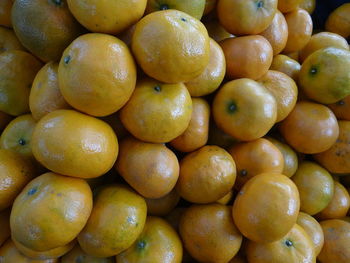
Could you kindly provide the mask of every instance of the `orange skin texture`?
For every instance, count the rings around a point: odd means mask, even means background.
[[[290,178],[294,175],[297,170],[298,166],[298,157],[295,151],[287,144],[283,143],[280,141],[270,137],[266,137],[266,139],[279,149],[283,156],[284,163],[284,167],[282,173],[283,174]]]
[[[333,112],[337,118],[341,120],[345,120],[350,121],[350,95],[343,99],[333,104],[326,105],[333,111]]]
[[[111,34],[111,35],[119,33],[136,23],[143,15],[147,4],[147,0],[122,1],[94,0],[81,1],[75,0],[67,0],[67,2],[69,9],[77,20],[90,31]]]
[[[288,36],[288,26],[286,21],[283,15],[280,11],[277,11],[269,27],[259,34],[261,35],[267,39],[270,43],[272,47],[274,56],[280,53],[285,47],[287,42]]]
[[[78,242],[83,250],[93,256],[100,257],[110,257],[118,254],[131,246],[136,239],[141,233],[146,221],[147,211],[147,207],[144,198],[139,195],[127,186],[121,185],[109,185],[99,190],[94,199],[94,206],[90,216],[84,228],[80,233],[78,237]]]
[[[11,210],[10,208],[0,212],[0,224],[2,227],[2,229],[0,233],[0,247],[2,246],[5,241],[9,238],[11,234],[10,225],[10,214]]]
[[[117,111],[124,106],[131,96],[134,90],[136,83],[136,66],[129,49],[124,42],[113,36],[109,35],[92,33],[81,36],[73,41],[64,52],[61,59],[58,70],[58,76],[60,91],[67,102],[75,108],[81,111],[94,116],[107,116]],[[99,74],[91,74],[91,72],[99,72]],[[102,63],[96,63],[96,58]],[[95,64],[90,62],[95,60]]]
[[[218,204],[209,204],[207,205],[194,205],[186,209],[180,220],[179,231],[185,247],[192,257],[200,262],[209,262],[226,263],[237,254],[242,242],[242,237],[234,223],[231,214],[231,207]]]
[[[134,244],[125,251],[116,256],[116,263],[135,263],[139,262],[148,263],[178,263],[182,262],[183,249],[180,238],[174,229],[164,219],[157,217],[148,217],[143,231]]]
[[[187,128],[190,122],[192,113],[192,101],[189,92],[183,83],[171,84],[165,84],[152,79],[143,79],[138,82],[135,90],[130,99],[120,112],[120,119],[127,130],[135,137],[142,141],[156,143],[163,143],[171,141],[182,134]]]
[[[224,53],[226,60],[226,76],[230,79],[245,78],[249,78],[254,80],[258,79],[266,73],[271,65],[273,57],[273,50],[271,44],[263,36],[257,35],[252,35],[248,36],[245,36],[225,39],[219,43]]]
[[[282,12],[283,13],[287,13],[296,10],[301,2],[301,0],[279,0],[278,3],[278,10]]]
[[[350,206],[350,196],[348,192],[345,187],[341,184],[335,180],[334,185],[334,193],[333,197],[326,208],[321,211],[317,216],[318,218],[322,220],[331,219],[338,219],[342,218],[346,216],[349,210]]]
[[[270,70],[274,70],[279,71],[286,74],[290,77],[295,81],[299,80],[298,79],[298,76],[301,66],[298,61],[295,60],[285,55],[279,54],[274,57],[271,65]]]
[[[160,198],[166,195],[174,188],[179,176],[179,164],[175,154],[163,144],[156,144],[143,142],[130,137],[123,140],[120,145],[120,154],[116,164],[116,168],[118,172],[128,183],[130,185],[143,196],[147,198]]]
[[[25,157],[33,158],[31,147],[31,139],[34,128],[36,124],[35,120],[33,118],[31,114],[27,114],[18,117],[12,120],[6,127],[3,131],[0,138],[0,146],[2,149],[6,149],[14,151],[19,153]]]
[[[327,31],[331,32],[336,33],[346,38],[350,36],[350,20],[349,16],[350,8],[350,3],[346,3],[340,6],[331,13],[326,21],[325,27]]]
[[[284,166],[284,159],[282,154],[280,150],[270,142],[267,139],[261,138],[253,141],[235,144],[229,151],[235,161],[237,168],[237,182],[235,186],[238,190],[250,179],[259,174],[264,173],[282,173]]]
[[[318,260],[322,263],[331,263],[335,262],[340,263],[345,263],[349,262],[350,258],[350,253],[349,249],[350,243],[350,223],[342,220],[336,219],[331,220],[327,220],[320,222],[322,228],[324,233],[324,245],[319,255],[318,256]]]
[[[277,10],[277,0],[264,0],[259,2],[252,0],[219,0],[217,6],[217,14],[221,24],[225,27],[227,31],[235,35],[248,35],[258,34],[265,30],[271,23]]]
[[[11,11],[14,0],[4,0],[0,2],[0,24],[1,26],[10,27],[10,28],[12,27],[11,16]]]
[[[68,8],[66,1],[28,0],[15,0],[11,11],[12,19],[12,24],[15,32],[22,45],[32,53],[43,61],[46,62],[59,60],[65,48],[76,38],[83,32],[83,28],[75,19]]]
[[[264,173],[254,177],[245,184],[240,191],[237,196],[233,206],[233,216],[235,224],[243,235],[254,242],[261,242],[263,243],[276,241],[282,238],[290,231],[296,222],[300,206],[299,194],[296,186],[289,178],[281,174],[273,173]]]
[[[60,258],[60,263],[75,263],[81,261],[79,262],[90,263],[115,263],[115,261],[113,257],[106,258],[96,257],[86,254],[81,248],[78,244],[74,247],[74,248]]]
[[[12,237],[12,241],[15,245],[18,250],[24,255],[29,258],[39,260],[46,260],[59,258],[68,252],[73,248],[76,243],[76,239],[67,244],[63,246],[58,247],[45,251],[37,251],[30,249],[27,247],[18,242]]]
[[[59,88],[58,81],[58,63],[53,62],[49,62],[38,72],[33,82],[29,97],[29,107],[33,117],[37,121],[47,114],[55,110],[62,109],[70,109],[71,107],[65,100],[62,95]]]
[[[289,232],[283,237],[279,240],[269,243],[257,243],[249,241],[247,248],[247,253],[248,261],[252,263],[297,263],[301,262],[310,263],[316,262],[316,256],[314,251],[314,247],[312,241],[305,230],[299,225],[295,224]],[[291,246],[286,245],[288,242],[292,242]]]
[[[146,198],[145,200],[147,205],[147,211],[148,215],[157,216],[165,216],[171,212],[177,205],[180,199],[180,195],[178,193],[175,188],[171,191],[171,192],[161,198],[155,199]]]
[[[235,139],[245,141],[249,141],[257,139],[265,135],[272,127],[275,124],[277,116],[277,104],[275,99],[268,90],[258,83],[250,79],[238,79],[227,83],[221,87],[214,99],[212,111],[216,125],[226,133]]]
[[[200,98],[192,98],[192,106],[193,108],[191,120],[186,130],[179,136],[170,142],[171,146],[178,150],[182,152],[191,152],[198,149],[203,146],[207,144],[208,138],[209,129],[210,107],[208,103],[204,99]]]
[[[323,246],[324,242],[324,236],[323,231],[320,225],[315,218],[314,218],[308,214],[301,212],[300,212],[297,219],[297,224],[302,227],[309,236],[314,244],[315,253],[316,257],[320,252]]]
[[[57,263],[59,259],[50,259],[42,260],[32,259],[23,255],[16,247],[12,240],[8,239],[6,243],[1,247],[0,248],[0,257],[4,263],[8,262],[25,263]]]
[[[193,203],[198,203],[202,204],[214,202],[223,197],[232,189],[236,179],[236,166],[234,161],[229,153],[220,147],[207,145],[194,152],[187,155],[180,161],[180,175],[177,183],[176,188],[182,198]]]
[[[170,83],[187,82],[200,75],[208,64],[210,47],[209,41],[209,37],[204,25],[200,21],[185,13],[177,10],[167,10],[160,12],[154,12],[142,18],[137,24],[132,39],[131,47],[134,55],[138,63],[145,73],[149,76],[163,82]]]
[[[297,171],[293,177],[291,178],[296,185],[299,192],[301,205],[300,206],[301,211],[305,212],[310,215],[314,215],[326,208],[330,203],[332,199],[335,192],[335,184],[332,177],[328,172],[328,171],[317,164],[312,162],[304,161],[299,166]]]
[[[277,71],[270,70],[257,81],[265,86],[264,87],[268,89],[272,94],[275,98],[277,103],[277,118],[276,122],[279,122],[286,118],[293,109],[297,101],[298,93],[298,88],[294,80],[287,75],[281,72]]]
[[[285,14],[285,18],[288,26],[288,38],[287,43],[283,51],[285,53],[289,53],[293,52],[298,51],[304,48],[309,41],[311,37],[313,28],[313,23],[311,17],[309,13],[303,9],[299,8],[289,13]]]
[[[20,42],[16,36],[13,30],[0,26],[0,53],[7,51],[14,50],[23,50],[25,49]],[[1,2],[0,4],[1,6]],[[1,8],[0,11],[1,12]],[[1,17],[1,13],[0,14]]]
[[[289,145],[293,147],[296,150],[302,153],[312,154],[325,151],[331,147],[337,140],[339,133],[339,127],[336,118],[330,109],[323,105],[311,102],[303,101],[297,103],[295,107],[285,120],[280,123],[279,130]]]
[[[206,67],[200,75],[190,81],[185,83],[186,86],[191,96],[196,97],[207,95],[213,92],[218,89],[223,80],[225,76],[226,70],[226,64],[225,57],[223,51],[220,46],[217,42],[210,38],[210,53],[209,62]]]
[[[332,173],[341,174],[346,174],[350,173],[350,157],[349,159],[350,153],[350,121],[339,121],[339,136],[336,141],[331,148],[321,153],[314,155],[314,158],[323,166]]]
[[[229,33],[216,19],[205,22],[205,26],[208,32],[209,36],[217,42],[219,42],[227,38],[234,37],[234,35]]]
[[[300,51],[299,56],[299,61],[302,63],[309,55],[318,50],[321,49],[328,47],[332,47],[341,48],[348,50],[349,50],[349,46],[345,38],[337,34],[329,32],[322,32],[312,35],[309,41],[305,47]]]
[[[35,158],[43,165],[54,172],[75,177],[86,178],[94,178],[102,175],[112,168],[117,158],[118,152],[118,141],[114,132],[110,126],[104,122],[93,117],[71,110],[57,110],[46,115],[38,122],[34,130],[32,138],[32,150]],[[65,138],[63,142],[57,138]]]
[[[4,149],[0,149],[0,200],[0,211],[1,211],[11,206],[14,200],[24,187],[30,180],[36,176],[36,169],[30,159],[24,157],[18,153],[8,150]]]
[[[40,252],[55,249],[66,245],[74,240],[86,223],[90,215],[92,208],[92,192],[85,180],[77,178],[67,177],[49,172],[37,177],[28,184],[17,197],[13,205],[11,213],[10,222],[12,239],[28,249]]]
[[[20,50],[13,50],[0,53],[0,92],[5,95],[0,104],[0,110],[10,115],[17,116],[21,115],[29,111],[29,106],[28,99],[30,92],[30,88],[36,74],[42,66],[41,62],[31,54]]]
[[[300,4],[299,2],[299,7],[306,10],[309,14],[312,14],[314,12],[316,5],[316,0],[301,0]]]

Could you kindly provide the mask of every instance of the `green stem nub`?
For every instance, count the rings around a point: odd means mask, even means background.
[[[18,143],[23,146],[27,143],[26,142],[25,140],[21,138],[22,139],[19,139]]]
[[[56,4],[54,5],[60,6],[64,3],[63,2],[62,0],[54,0],[52,1]]]
[[[317,70],[318,71],[316,67],[314,66],[313,65],[310,69],[310,74],[313,75],[317,74]]]
[[[248,174],[247,170],[243,169],[240,171],[240,175],[243,176],[247,176]]]
[[[263,1],[259,1],[257,4],[258,9],[259,8],[262,8],[264,6],[264,2]]]
[[[168,10],[169,8],[170,7],[166,4],[161,4],[159,9],[162,10]]]
[[[336,103],[336,104],[340,106],[346,105],[344,104],[346,103],[342,100],[341,100]]]
[[[237,106],[234,101],[229,101],[231,102],[228,102],[227,106],[227,110],[229,113],[233,113],[237,110]]]
[[[71,58],[72,57],[68,55],[68,57],[67,55],[64,59],[64,63],[67,64],[70,62]]]
[[[289,247],[293,246],[293,242],[291,240],[287,239],[285,242],[286,246]]]
[[[142,240],[141,239],[138,243],[137,241],[137,248],[140,250],[144,249],[146,245],[146,242]]]
[[[156,92],[160,92],[161,91],[161,87],[158,85],[157,84],[154,88],[154,89]]]

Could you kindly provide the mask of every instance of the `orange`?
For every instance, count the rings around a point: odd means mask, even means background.
[[[278,3],[278,9],[283,13],[287,13],[296,10],[301,2],[301,0],[279,0]]]
[[[265,74],[268,70],[272,62],[273,52],[271,44],[263,37],[259,35],[252,35],[246,36],[224,39],[220,44],[223,50],[226,60],[226,74],[229,79],[244,78],[248,78],[256,80]]]
[[[315,251],[315,255],[317,256],[320,252],[323,246],[324,242],[324,236],[323,231],[320,225],[315,218],[314,218],[308,214],[301,212],[300,212],[297,219],[297,224],[302,227],[309,236],[311,239],[313,243]]]
[[[348,263],[350,259],[350,253],[349,249],[350,243],[350,223],[340,220],[334,219],[336,220],[327,220],[320,223],[324,233],[324,245],[317,259],[322,263]]]
[[[194,205],[186,209],[180,220],[179,231],[185,247],[193,258],[200,262],[207,262],[226,263],[237,254],[242,242],[242,237],[234,223],[231,214],[231,207],[218,204],[209,204],[207,205]]]
[[[336,141],[331,147],[331,148],[321,153],[314,155],[314,158],[323,166],[332,173],[341,174],[346,174],[350,173],[350,157],[349,159],[350,153],[350,121],[339,121],[339,136]]]
[[[147,212],[149,215],[156,216],[165,216],[169,214],[176,206],[178,203],[180,199],[180,197],[178,193],[175,188],[171,191],[171,192],[164,196],[160,198],[156,199],[151,199],[149,198],[145,199],[147,206]]]
[[[274,57],[271,65],[270,69],[273,70],[279,71],[286,74],[290,77],[295,81],[299,80],[298,79],[298,76],[301,66],[297,61],[285,55],[279,54]]]
[[[183,83],[171,84],[166,84],[149,78],[138,81],[136,88],[130,99],[120,112],[120,119],[127,130],[135,137],[145,142],[160,143],[169,142],[182,134],[187,128],[190,122],[192,113],[192,101],[188,91]]]
[[[14,50],[24,50],[24,48],[19,41],[16,36],[13,30],[0,26],[0,53],[7,51]],[[1,13],[1,8],[0,11]],[[1,2],[0,4],[1,6]]]
[[[4,243],[8,238],[9,238],[11,234],[10,225],[10,214],[11,210],[10,208],[0,212],[0,224],[2,227],[2,229],[0,233],[0,248]]]
[[[322,152],[330,148],[337,140],[339,133],[339,127],[336,118],[330,109],[323,105],[306,101],[302,101],[297,103],[295,107],[285,120],[281,122],[279,129],[288,144],[298,151],[302,153],[312,154]]]
[[[28,99],[32,83],[36,74],[42,66],[40,61],[30,54],[26,52],[18,50],[14,50],[10,51],[7,51],[0,54],[0,93],[2,94],[2,98],[0,101],[0,110],[8,114],[16,116],[21,115],[29,111]]]
[[[1,26],[12,27],[11,18],[11,11],[14,0],[2,0],[0,3],[0,24]]]
[[[249,242],[247,248],[247,256],[249,263],[293,263],[312,263],[316,262],[316,256],[314,250],[313,244],[310,238],[306,232],[303,228],[296,224],[295,224],[289,232],[283,237],[279,240],[269,243],[261,243]]]
[[[300,4],[299,2],[299,7],[306,10],[309,14],[312,14],[314,12],[316,5],[316,0],[301,0]]]
[[[119,1],[103,0],[105,1],[97,0],[85,0],[84,2],[77,0],[67,0],[67,2],[69,9],[77,20],[90,31],[111,34],[116,34],[121,32],[138,21],[143,16],[146,6],[147,0]]]
[[[0,211],[1,211],[11,206],[14,200],[21,191],[26,184],[36,175],[36,171],[31,161],[18,153],[8,150],[4,149],[0,149]]]
[[[299,61],[299,51],[295,51],[293,52],[289,52],[285,53],[285,55],[294,60]]]
[[[210,48],[209,55],[210,53],[209,62],[203,72],[197,77],[186,83],[185,84],[191,96],[197,97],[207,95],[213,92],[218,89],[223,80],[225,76],[226,70],[226,64],[225,57],[223,51],[219,45],[212,39],[210,39]]]
[[[61,59],[58,70],[58,79],[61,92],[66,101],[75,108],[90,115],[97,116],[106,116],[111,114],[123,107],[130,97],[136,85],[136,67],[131,54],[127,46],[120,40],[110,35],[93,33],[81,36],[72,42],[64,52]],[[99,74],[91,74],[95,72]]]
[[[208,64],[209,58],[209,37],[204,25],[200,21],[185,13],[177,10],[166,10],[159,12],[154,12],[142,18],[137,24],[132,39],[132,51],[138,63],[145,73],[151,77],[163,82],[170,83],[186,82],[191,80],[200,75]]]
[[[26,157],[33,157],[31,146],[31,139],[34,128],[36,124],[35,120],[33,118],[30,114],[26,114],[18,117],[12,120],[7,126],[2,133],[0,139],[0,147],[3,149],[8,149],[17,152]]]
[[[207,22],[205,22],[205,26],[208,32],[209,36],[217,42],[219,42],[224,39],[233,37],[235,36],[226,31],[226,29],[216,20],[211,20]]]
[[[31,181],[22,191],[17,197],[13,205],[11,213],[10,222],[12,239],[24,247],[36,251],[40,252],[58,248],[66,245],[75,239],[86,223],[90,215],[92,207],[92,193],[88,184],[82,179],[68,177],[52,173],[46,173]]]
[[[6,243],[1,247],[0,248],[0,259],[2,263],[10,263],[14,262],[19,263],[56,263],[59,261],[56,259],[52,259],[40,260],[32,259],[28,257],[23,255],[16,247],[12,240],[8,239]]]
[[[135,30],[136,24],[135,24],[131,26],[125,30],[121,33],[116,36],[121,40],[130,48],[131,48],[131,44],[132,36]]]
[[[331,47],[318,50],[311,54],[303,63],[299,75],[299,81],[300,87],[307,97],[320,103],[327,104],[334,103],[350,95],[350,77],[347,70],[350,66],[350,51],[348,50]]]
[[[163,144],[156,144],[143,142],[130,137],[123,140],[120,145],[120,153],[116,165],[117,172],[139,193],[146,198],[161,198],[170,192],[174,187],[179,176],[179,164],[175,154]]]
[[[254,0],[219,0],[217,6],[217,14],[221,24],[231,33],[235,35],[247,35],[256,34],[260,33],[266,29],[271,23],[277,10],[277,0],[262,0],[258,1]]]
[[[349,46],[345,38],[337,34],[329,32],[319,32],[321,33],[313,34],[306,46],[300,51],[299,55],[299,59],[302,63],[306,58],[317,50],[329,47],[343,48],[344,49],[349,50]]]
[[[106,258],[96,257],[90,255],[85,253],[80,247],[81,246],[77,245],[75,247],[66,254],[61,257],[60,262],[63,263],[113,263],[115,262],[113,257]]]
[[[229,192],[223,197],[217,200],[216,203],[224,205],[226,205],[231,202],[234,196],[234,191],[233,189]]]
[[[267,139],[261,138],[256,140],[248,142],[239,143],[234,145],[229,151],[235,161],[237,168],[237,181],[236,186],[239,190],[248,180],[257,175],[263,173],[271,172],[272,173],[282,173],[284,166],[284,158],[280,150],[270,142]]]
[[[217,146],[206,145],[198,150],[187,155],[180,161],[180,173],[176,188],[182,198],[193,203],[209,203],[214,202],[223,197],[232,189],[236,179],[236,168],[235,163],[230,154],[223,149]]]
[[[277,9],[277,11],[269,27],[259,34],[261,35],[267,39],[270,43],[272,47],[273,51],[273,55],[276,55],[280,53],[285,47],[287,42],[288,36],[288,26],[283,14],[279,11]]]
[[[3,131],[6,127],[11,121],[13,118],[13,117],[1,111],[0,112],[0,131]]]
[[[192,106],[193,108],[191,120],[186,130],[179,136],[170,142],[170,145],[174,147],[177,150],[184,152],[191,152],[198,149],[206,144],[208,139],[209,126],[210,108],[209,104],[202,98],[192,98]]]
[[[325,169],[313,162],[304,161],[299,165],[298,169],[293,177],[291,178],[296,185],[298,189],[300,197],[300,207],[301,211],[305,212],[310,215],[314,215],[326,208],[331,201],[333,197],[334,191],[334,182],[332,176]]]
[[[48,62],[54,60],[58,60],[61,56],[64,49],[82,32],[82,28],[70,12],[66,1],[60,0],[16,0],[13,5],[12,12],[12,25],[17,36],[23,45],[25,47],[32,53],[43,61]]]
[[[325,25],[325,29],[330,32],[336,33],[346,38],[350,36],[350,20],[349,16],[350,8],[350,3],[344,3],[344,4],[340,6],[331,13],[326,21]]]
[[[60,91],[58,83],[58,63],[50,62],[43,67],[37,74],[33,82],[29,97],[29,107],[33,117],[35,120],[39,120],[48,113],[60,109],[69,109],[70,107],[68,103],[64,99]]]
[[[35,158],[43,165],[52,171],[62,174],[76,177],[87,178],[92,178],[97,177],[105,173],[112,168],[117,158],[118,152],[118,143],[116,135],[110,126],[104,122],[93,117],[71,110],[58,110],[50,113],[43,117],[36,125],[32,137],[32,151]]]
[[[349,210],[350,206],[350,196],[348,192],[345,187],[341,184],[335,180],[334,185],[334,193],[333,197],[329,203],[327,207],[326,207],[317,215],[319,219],[325,220],[326,219],[339,219],[346,216]]]
[[[282,174],[283,174],[290,178],[294,175],[298,167],[298,157],[296,153],[289,145],[282,142],[276,139],[269,137],[265,138],[279,149],[283,156],[284,165],[283,168]]]
[[[209,13],[215,9],[216,8],[217,0],[206,0],[205,3],[204,15],[208,14]]]
[[[251,241],[264,243],[276,241],[284,237],[292,228],[296,222],[299,211],[300,201],[297,187],[289,178],[281,174],[273,173],[264,173],[254,177],[247,182],[240,191],[237,196],[233,206],[233,215],[234,221],[241,233]]]
[[[119,112],[118,112],[111,115],[104,117],[100,118],[104,121],[111,126],[118,138],[118,140],[121,140],[130,135],[130,134],[123,125],[121,121],[119,116]]]
[[[298,92],[298,88],[294,80],[287,75],[281,72],[277,71],[270,70],[257,81],[261,84],[267,89],[268,89],[275,98],[277,103],[277,118],[276,122],[279,122],[285,119],[293,109],[297,101]]]
[[[194,0],[190,1],[174,0],[149,0],[148,2],[147,0],[146,14],[157,11],[171,9],[175,9],[183,12],[188,14],[197,19],[200,20],[203,14],[204,10],[206,6],[206,0]]]
[[[313,23],[311,17],[308,12],[303,9],[298,8],[291,12],[285,14],[285,18],[288,26],[288,38],[287,43],[283,51],[285,53],[289,53],[301,50],[309,41],[311,37],[313,28]]]
[[[123,185],[109,185],[99,190],[94,197],[94,206],[90,216],[84,228],[80,233],[78,237],[78,241],[82,249],[90,255],[98,257],[110,257],[118,254],[132,245],[141,233],[146,221],[147,211],[147,207],[144,199],[130,188]]]
[[[257,139],[265,135],[272,127],[275,124],[277,116],[277,104],[275,99],[271,93],[259,83],[249,79],[239,79],[228,82],[224,85],[223,85],[214,98],[212,111],[216,125],[226,133],[234,138],[238,140],[248,141]]]
[[[231,146],[237,142],[238,141],[231,136],[219,129],[215,123],[211,121],[210,124],[209,132],[208,143],[207,144],[211,145],[215,145],[225,149],[228,150]]]
[[[177,233],[165,220],[158,217],[148,217],[143,231],[132,246],[123,252],[116,256],[116,261],[119,263],[135,263],[139,262],[148,263],[165,263],[163,262],[180,263],[182,260],[182,253],[183,251],[181,241]]]
[[[339,101],[338,102],[331,104],[328,105],[328,106],[333,112],[337,118],[341,120],[345,120],[350,121],[350,95]]]

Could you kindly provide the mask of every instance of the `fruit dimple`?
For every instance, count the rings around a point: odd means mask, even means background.
[[[228,113],[232,114],[233,113],[237,110],[237,106],[235,102],[233,101],[229,101],[227,104],[227,109]]]

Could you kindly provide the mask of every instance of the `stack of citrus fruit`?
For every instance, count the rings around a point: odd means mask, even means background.
[[[325,25],[326,31],[314,30],[311,16],[316,4],[314,0],[132,0],[0,0],[0,263],[44,262],[79,263],[105,262],[130,263],[175,263],[186,262],[235,263],[350,263],[350,53],[347,39],[350,35],[350,4],[341,5],[330,15]]]

